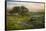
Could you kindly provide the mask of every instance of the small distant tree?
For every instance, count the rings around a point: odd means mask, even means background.
[[[13,10],[9,11],[10,14],[19,13],[17,14],[23,15],[27,13],[28,11],[28,9],[26,7],[22,6],[17,6],[13,8]]]
[[[28,14],[26,13],[29,11],[26,7],[22,6],[21,7],[21,11],[22,9],[21,14],[22,15]]]
[[[10,11],[8,12],[11,14],[18,13],[19,11],[19,7],[15,7]]]

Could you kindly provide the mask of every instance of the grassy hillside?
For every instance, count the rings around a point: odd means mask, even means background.
[[[31,14],[30,12],[28,16],[26,15],[23,16],[19,15],[18,16],[12,15],[7,16],[7,29],[12,30],[16,29],[14,30],[18,29],[27,29],[40,28],[44,28],[44,12],[31,12]]]

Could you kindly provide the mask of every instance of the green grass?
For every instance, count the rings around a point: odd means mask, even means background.
[[[21,29],[28,28],[24,26],[19,24],[20,23],[24,21],[28,21],[29,19],[29,17],[27,16],[7,16],[8,22],[8,27],[7,25],[8,29]],[[30,26],[30,28],[31,28],[31,27]]]
[[[43,25],[43,22],[42,21],[44,21],[44,18],[43,17],[44,16],[44,12],[41,13],[29,13],[30,14],[30,16],[25,16],[25,15],[24,16],[19,15],[19,16],[15,16],[15,15],[7,16],[7,29],[9,29],[9,30],[16,30],[17,29],[18,30],[19,29],[20,30],[20,29],[31,29],[31,28],[40,27]],[[33,19],[35,21],[32,21],[32,24],[28,25],[28,26],[23,26],[23,24],[22,25],[18,23],[24,22],[24,21],[29,21],[31,19],[31,17],[33,17],[34,16],[35,20]],[[35,15],[39,15],[40,17],[35,17]],[[43,15],[43,16],[42,15]],[[34,27],[33,27],[34,26]]]

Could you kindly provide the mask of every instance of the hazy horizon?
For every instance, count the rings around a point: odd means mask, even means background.
[[[29,9],[29,11],[36,12],[44,11],[44,3],[33,3],[21,2],[17,2],[7,1],[7,8],[10,9],[11,9],[16,6],[23,6]],[[43,10],[38,10],[41,9]]]

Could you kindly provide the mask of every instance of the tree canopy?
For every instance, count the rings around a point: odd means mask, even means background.
[[[22,6],[15,6],[17,7],[12,7],[14,8],[10,11],[9,12],[10,14],[14,14],[17,13],[21,15],[23,15],[27,13],[28,11],[28,9],[26,7]]]

